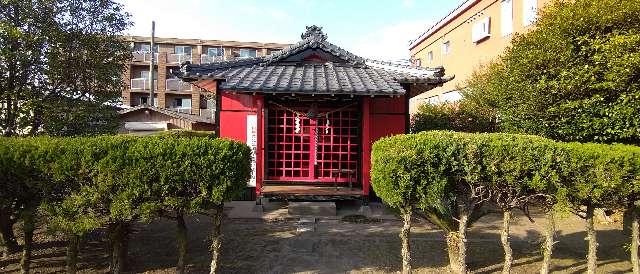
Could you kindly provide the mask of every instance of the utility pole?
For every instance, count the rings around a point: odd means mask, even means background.
[[[150,45],[151,51],[151,61],[149,70],[150,80],[149,78],[150,84],[150,91],[148,103],[149,106],[154,106],[154,93],[155,85],[154,81],[155,77],[155,68],[154,68],[156,61],[154,49],[155,49],[155,21],[152,21],[151,34],[151,41]]]

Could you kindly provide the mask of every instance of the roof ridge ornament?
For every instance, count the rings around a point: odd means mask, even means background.
[[[327,36],[323,31],[322,33],[322,27],[319,27],[315,25],[310,25],[312,26],[306,26],[306,30],[302,35],[301,33],[301,37],[303,40],[310,39],[308,38],[318,41],[326,41],[328,37]]]

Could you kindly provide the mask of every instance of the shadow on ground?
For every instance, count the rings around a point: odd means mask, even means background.
[[[381,273],[396,272],[400,270],[400,243],[397,236],[401,225],[399,221],[382,221],[370,223],[353,223],[336,220],[320,219],[310,231],[298,232],[299,226],[292,220],[225,219],[221,273]],[[130,245],[130,273],[174,273],[176,257],[175,244],[175,223],[168,220],[160,220],[147,224],[138,224]],[[502,260],[502,249],[499,236],[501,216],[487,216],[470,230],[468,266],[476,273],[500,273]],[[447,273],[447,258],[443,233],[422,222],[416,225],[412,232],[412,258],[416,273]],[[584,273],[586,246],[582,220],[575,218],[559,220],[559,235],[554,256],[554,271],[560,273]],[[516,260],[513,273],[537,273],[541,261],[539,228],[545,223],[541,216],[536,216],[536,223],[532,224],[521,216],[514,221],[512,243]],[[630,271],[627,255],[623,248],[625,240],[618,225],[600,225],[598,229],[599,249],[599,273],[626,273]],[[207,273],[210,259],[208,249],[211,222],[209,217],[200,215],[190,217],[187,223],[189,228],[188,269],[189,273]],[[33,271],[37,273],[64,272],[64,241],[59,237],[48,235],[39,230],[34,255]],[[91,236],[81,250],[80,267],[82,273],[106,273],[108,262],[105,253],[104,233],[100,231]],[[19,258],[18,254],[0,262],[0,273],[12,273],[17,270]]]

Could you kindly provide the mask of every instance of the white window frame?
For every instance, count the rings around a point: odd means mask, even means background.
[[[142,43],[138,44],[138,50],[135,51],[148,53],[151,51],[151,47],[150,44],[146,43]],[[158,51],[158,45],[154,45],[154,52],[157,53]]]
[[[477,43],[478,43],[491,36],[490,25],[490,21],[491,23],[490,17],[484,17],[474,22],[473,26],[472,27],[472,42]]]
[[[175,108],[180,108],[182,109],[191,108],[192,104],[192,102],[191,98],[174,98],[174,104],[173,104]],[[185,104],[185,102],[188,102],[188,104]]]
[[[174,47],[174,53],[177,54],[191,55],[192,53],[192,47],[190,46],[178,45]],[[185,49],[188,48],[188,53],[185,52]],[[181,49],[180,51],[177,49]]]
[[[451,42],[448,40],[442,43],[442,53],[443,55],[447,55],[451,53]]]
[[[538,5],[538,1],[536,0],[523,0],[523,26],[528,26],[534,23],[537,19]]]
[[[257,57],[257,49],[247,48],[243,48],[239,49],[239,57],[242,58],[250,58]],[[252,52],[255,54],[247,54],[245,53],[249,53]]]
[[[429,51],[427,54],[427,60],[430,62],[432,62],[434,57],[433,52],[434,51]]]
[[[211,57],[219,57],[224,56],[224,48],[220,48],[216,47],[217,48],[208,48],[207,51],[207,55]],[[212,54],[213,50],[217,51],[216,52],[216,54]]]
[[[509,35],[513,33],[513,0],[502,0],[501,3],[501,34],[503,37]]]

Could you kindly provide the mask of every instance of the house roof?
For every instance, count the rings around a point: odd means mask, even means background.
[[[130,113],[142,110],[149,110],[164,114],[171,117],[184,120],[189,122],[196,123],[215,123],[212,119],[206,117],[202,117],[202,116],[179,112],[168,109],[163,108],[159,108],[152,106],[143,105],[139,105],[134,107],[122,110],[118,112],[121,115]]]
[[[368,95],[404,95],[406,91],[401,84],[417,84],[430,87],[438,86],[452,79],[444,75],[444,68],[417,68],[379,61],[369,60],[353,54],[327,41],[327,37],[318,26],[310,26],[301,37],[301,41],[271,55],[267,56],[211,63],[201,65],[184,63],[176,75],[186,81],[192,82],[195,86],[201,86],[208,81],[224,79],[220,84],[219,89],[224,90],[243,92],[291,93],[314,94],[345,94]]]

